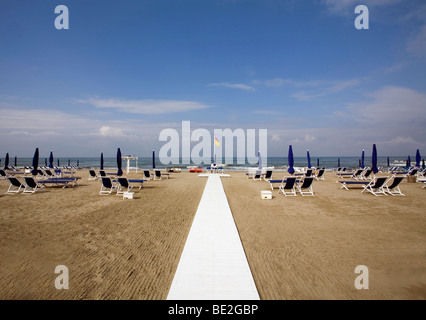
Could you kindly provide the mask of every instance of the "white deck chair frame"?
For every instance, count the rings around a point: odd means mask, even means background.
[[[43,188],[44,188],[44,186],[40,184],[38,184],[34,177],[24,177],[25,185],[25,187],[23,191],[24,194],[32,194]]]
[[[390,177],[385,183],[383,187],[385,191],[386,192],[391,195],[394,196],[405,196],[401,191],[399,187],[399,185],[402,181],[405,178],[403,177],[398,177],[394,175],[395,176]],[[392,184],[391,182],[392,179]]]
[[[296,185],[297,181],[295,177],[286,177],[288,178],[284,178],[279,188],[279,192],[281,192],[286,196],[297,196],[296,189]],[[289,186],[290,182],[287,181],[292,180],[294,179],[294,182],[291,188],[289,188]],[[290,191],[287,191],[288,190]]]
[[[127,178],[118,178],[117,181],[117,188],[116,186],[117,191],[117,195],[118,195],[122,194],[126,192],[130,192],[131,189],[133,189],[133,187],[130,183]],[[126,180],[127,187],[123,186],[121,182],[120,183],[120,179],[121,181]]]
[[[17,178],[13,177],[7,177],[8,181],[9,179],[10,185],[8,191],[7,190],[6,194],[15,194],[19,193],[22,188],[24,188],[24,186]],[[18,185],[19,183],[19,187]]]
[[[313,188],[312,186],[314,177],[305,177],[302,183],[297,184],[297,189],[299,193],[303,196],[314,196]]]
[[[365,191],[367,191],[371,193],[376,196],[384,195],[387,196],[384,186],[389,177],[379,177],[374,180],[370,181],[364,188],[361,192],[362,193]],[[378,187],[377,185],[378,183]]]
[[[109,177],[102,177],[101,180],[101,188],[99,194],[100,195],[110,195],[116,188],[116,187],[113,183],[112,179]],[[105,181],[108,181],[109,179],[109,181],[108,185],[105,185]]]

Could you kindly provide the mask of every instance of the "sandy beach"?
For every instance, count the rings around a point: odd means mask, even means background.
[[[10,182],[0,179],[0,299],[125,299],[162,300],[166,298],[207,179],[189,172],[173,173],[169,179],[145,182],[141,190],[135,187],[135,200],[124,200],[117,195],[99,196],[100,181],[88,181],[88,170],[79,170],[75,175],[82,178],[75,188],[61,188],[47,187],[45,191],[30,195],[5,195]],[[243,172],[229,172],[232,177],[221,179],[261,300],[323,299],[426,299],[426,218],[424,211],[426,189],[422,189],[420,183],[401,182],[401,189],[405,197],[376,197],[371,194],[361,193],[361,189],[342,190],[336,181],[340,179],[332,172],[326,172],[325,181],[314,181],[315,197],[285,197],[275,189],[272,200],[261,200],[260,191],[270,188],[268,182],[248,180]],[[57,290],[54,285],[56,265],[64,265],[69,268],[70,290]],[[355,269],[360,264],[369,268],[369,290],[358,290],[354,287]],[[142,178],[142,173],[130,173],[128,178]],[[284,172],[275,172],[272,178],[281,178]]]

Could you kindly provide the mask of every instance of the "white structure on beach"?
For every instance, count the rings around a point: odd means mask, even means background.
[[[130,160],[135,160],[136,162],[134,169],[136,170],[136,174],[137,173],[138,167],[138,157],[134,156],[126,155],[128,156],[123,156],[122,159],[127,160],[127,166],[126,173],[128,174],[131,168],[130,165]]]

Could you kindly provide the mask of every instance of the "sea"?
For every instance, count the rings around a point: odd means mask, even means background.
[[[360,157],[311,157],[311,166],[324,168],[332,170],[338,167],[345,167],[349,169],[359,168],[361,161]],[[71,157],[69,158],[55,158],[53,164],[56,167],[76,167],[82,169],[100,169],[100,157]],[[251,169],[258,168],[258,159],[246,159],[245,163],[239,163],[235,157],[234,159],[224,159],[224,161],[217,161],[218,166],[223,166],[225,170],[232,171],[246,171]],[[212,163],[200,164],[176,159],[175,163],[162,163],[158,157],[155,160],[155,168],[159,169],[174,168],[179,168],[183,169],[195,167],[209,167]],[[288,157],[269,157],[266,159],[262,159],[262,168],[283,171],[288,169]],[[153,162],[151,157],[138,157],[137,162],[131,159],[129,163],[130,170],[153,169]],[[15,158],[11,157],[8,164],[17,168],[21,168],[27,166],[32,166],[32,158],[17,158],[15,164]],[[116,157],[104,157],[104,170],[117,170],[117,161]],[[306,157],[294,157],[294,168],[297,170],[302,170],[308,166],[308,162]],[[389,166],[406,166],[407,159],[403,157],[389,157]],[[388,157],[382,157],[378,156],[378,167],[388,167]],[[39,166],[48,166],[48,158],[39,157]],[[372,166],[371,157],[365,157],[364,165],[366,167]],[[123,159],[121,164],[124,171],[127,167],[127,160]],[[0,167],[3,167],[5,159],[0,159]],[[415,162],[410,164],[414,166]]]

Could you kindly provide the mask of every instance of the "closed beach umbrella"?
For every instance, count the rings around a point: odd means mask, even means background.
[[[340,158],[338,158],[338,162],[337,166],[339,169],[340,165]]]
[[[59,167],[60,166],[60,162],[58,157],[57,162],[57,166]]]
[[[361,169],[361,159],[359,159],[359,166]]]
[[[378,171],[377,162],[377,153],[376,144],[373,144],[372,159],[372,170],[374,173],[375,175]]]
[[[47,167],[48,166],[47,162],[47,158],[45,158],[45,166]]]
[[[307,150],[307,155],[308,167],[310,170],[311,166],[311,162],[309,150]]]
[[[36,148],[33,158],[32,165],[33,169],[32,171],[32,175],[37,175],[38,164],[39,158],[39,150],[40,149]]]
[[[363,149],[362,153],[361,162],[361,168],[364,169],[365,167],[365,153]]]
[[[416,156],[416,167],[419,168],[420,166],[421,157],[420,154],[419,149],[417,149]]]
[[[152,168],[155,169],[156,168],[155,163],[155,152],[153,149],[152,156]]]
[[[288,164],[289,166],[288,171],[291,175],[292,174],[295,172],[293,165],[294,167],[294,159],[293,154],[292,145],[289,146],[288,159]]]
[[[317,166],[318,168],[320,164],[319,163],[319,158],[317,158]]]
[[[410,156],[408,156],[407,161],[406,165],[407,163],[407,167],[410,167],[411,165],[411,160]]]
[[[122,167],[122,162],[121,151],[119,147],[117,150],[117,166],[118,168],[117,175],[120,176],[123,174]]]
[[[390,159],[391,158],[387,157],[387,166],[390,167]]]
[[[423,158],[422,163],[422,167],[424,170],[426,166],[425,165],[425,161]]]
[[[17,156],[15,156],[14,161],[14,165],[16,168],[17,164]]]
[[[77,159],[77,163],[76,166],[79,167],[79,159]]]
[[[258,151],[258,169],[261,170],[262,168],[262,164],[260,151]]]
[[[54,160],[53,155],[53,151],[50,151],[49,162],[49,168],[53,168],[53,162]],[[59,163],[58,161],[58,165],[59,167]],[[58,160],[59,162],[59,159]]]
[[[9,163],[9,153],[7,153],[5,158],[5,162],[4,169],[8,169]]]
[[[100,162],[100,170],[103,170],[104,168],[104,162],[103,153],[101,153]]]

